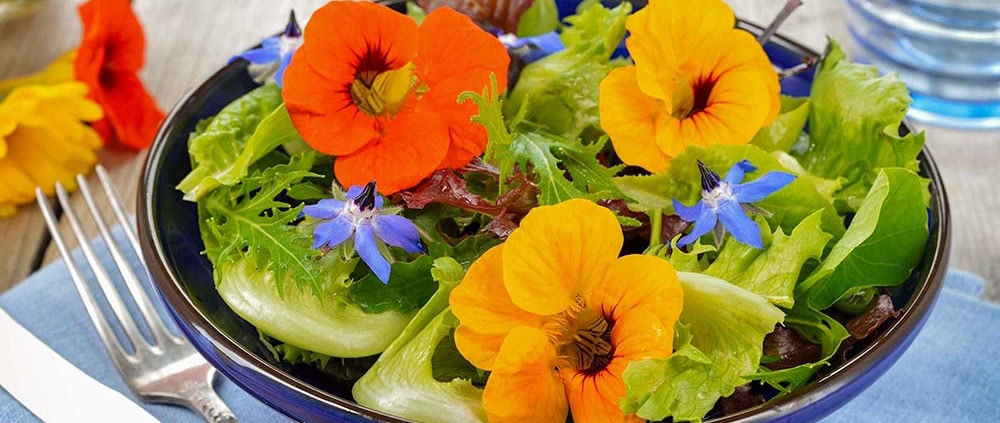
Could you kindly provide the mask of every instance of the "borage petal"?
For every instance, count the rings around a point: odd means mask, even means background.
[[[345,215],[341,215],[326,222],[317,225],[314,231],[314,240],[313,249],[318,249],[325,246],[332,248],[338,246],[349,238],[354,232],[353,221]]]
[[[695,221],[695,224],[690,233],[684,236],[677,241],[677,246],[683,246],[691,243],[702,236],[713,230],[718,221],[718,216],[714,210],[706,206],[702,206],[701,213]]]
[[[757,179],[746,183],[734,186],[734,196],[739,203],[751,203],[759,201],[788,185],[796,179],[795,175],[783,172],[769,172]]]
[[[391,265],[379,250],[375,238],[374,230],[369,223],[359,225],[355,230],[355,248],[358,254],[376,276],[384,283],[389,283]]]
[[[232,57],[229,62],[231,62],[241,58],[255,64],[261,64],[270,63],[278,60],[280,53],[279,41],[278,37],[269,37],[262,40],[262,47],[249,50]]]
[[[739,204],[734,200],[728,201],[721,201],[718,210],[718,215],[724,227],[736,240],[759,249],[763,249],[763,245],[759,225],[747,216]]]
[[[688,222],[695,222],[702,214],[705,206],[703,201],[699,201],[692,207],[687,206],[675,199],[671,199],[675,213],[684,220]]]
[[[617,258],[623,244],[623,236],[617,220],[611,211],[586,200],[572,199],[553,206],[536,207],[522,220],[519,228],[510,235],[506,242],[503,260],[503,279],[513,302],[525,310],[542,315],[549,315],[562,312],[575,302],[576,296],[590,291],[603,279],[609,267]]]
[[[286,71],[287,67],[290,63],[293,56],[293,54],[287,54],[282,57],[278,68],[275,74],[274,78],[279,87],[283,87],[284,83],[284,75]]]
[[[420,253],[425,251],[416,226],[409,220],[401,216],[395,215],[383,215],[378,218],[375,228],[375,232],[378,238],[390,245],[402,248],[409,253]]]
[[[733,165],[729,170],[723,180],[733,186],[739,184],[743,179],[745,175],[745,172],[751,172],[757,169],[749,161],[745,159]]]
[[[565,421],[567,416],[567,400],[561,379],[555,371],[556,351],[545,333],[540,329],[528,327],[518,327],[511,331],[502,345],[483,395],[483,405],[491,422],[533,422],[548,423]]]
[[[304,206],[302,210],[303,214],[312,218],[319,219],[331,219],[339,215],[344,209],[345,203],[342,201],[334,199],[322,199],[315,204]]]

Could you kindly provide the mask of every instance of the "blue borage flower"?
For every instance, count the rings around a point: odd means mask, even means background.
[[[260,82],[273,72],[273,77],[276,83],[281,87],[284,73],[294,53],[303,44],[302,31],[298,23],[293,9],[290,13],[288,24],[281,35],[265,38],[261,41],[261,47],[244,52],[231,58],[231,62],[241,58],[257,65],[271,65],[254,75],[254,79]]]
[[[724,179],[720,180],[719,175],[709,169],[699,160],[698,165],[701,177],[702,193],[702,200],[690,208],[674,199],[673,204],[676,214],[686,221],[694,223],[694,227],[690,233],[678,240],[677,246],[687,245],[708,232],[714,230],[716,245],[721,243],[723,229],[731,233],[736,240],[759,249],[763,249],[759,226],[745,212],[767,213],[751,204],[761,200],[789,184],[795,179],[795,175],[783,172],[769,172],[757,179],[746,183],[740,183],[746,172],[751,172],[757,169],[747,160],[740,161],[731,167]]]
[[[507,49],[511,57],[523,60],[525,64],[533,62],[564,49],[565,47],[559,35],[554,31],[539,35],[528,37],[517,37],[515,34],[505,33],[498,35],[498,38]]]
[[[426,251],[415,225],[403,216],[382,213],[383,198],[377,195],[375,182],[369,182],[365,187],[353,186],[348,190],[346,200],[325,199],[303,208],[303,214],[310,217],[327,221],[317,225],[314,231],[314,249],[336,247],[354,235],[354,249],[377,277],[384,283],[388,283],[390,272],[390,263],[380,250],[378,241],[401,248],[410,253],[421,253]]]

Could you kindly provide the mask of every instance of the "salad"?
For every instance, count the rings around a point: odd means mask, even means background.
[[[585,0],[560,22],[553,0],[478,7],[466,2],[428,1],[407,4],[405,13],[371,2],[333,1],[315,12],[303,30],[293,16],[283,33],[240,55],[261,85],[198,124],[188,143],[193,171],[176,187],[197,204],[201,234],[220,296],[233,311],[257,328],[274,359],[289,366],[312,366],[348,387],[353,400],[367,407],[416,421],[689,421],[729,414],[793,392],[840,363],[898,313],[887,290],[906,281],[921,258],[928,235],[928,180],[916,174],[924,135],[898,133],[911,98],[895,75],[879,76],[875,68],[851,63],[832,39],[822,61],[776,71],[755,36],[735,27],[733,12],[721,1],[650,0],[643,8]],[[798,71],[816,72],[809,98],[780,95],[780,80]]]

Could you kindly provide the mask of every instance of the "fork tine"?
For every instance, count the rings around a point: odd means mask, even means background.
[[[78,216],[71,204],[66,191],[61,184],[56,183],[56,194],[67,218],[70,226],[87,261],[91,267],[101,289],[115,316],[121,325],[126,337],[137,353],[142,350],[141,345],[145,342],[121,298],[118,294],[108,274],[98,259],[83,230]],[[95,301],[93,295],[90,300]]]
[[[77,175],[76,179],[82,195],[113,258],[122,276],[131,295],[147,324],[154,339],[153,345],[160,345],[171,337],[167,332],[164,324],[160,318],[141,283],[128,261],[123,254],[105,221],[105,217],[98,207],[83,175]],[[104,185],[105,193],[109,201],[113,201],[112,197],[113,193],[108,191],[108,186]],[[131,229],[128,225],[122,228],[127,234]]]
[[[102,186],[112,207],[112,209],[119,223],[123,228],[126,235],[135,252],[138,256],[144,270],[148,273],[148,268],[142,255],[140,246],[136,235],[137,231],[133,220],[128,217],[125,211],[121,196],[115,187],[105,169],[102,165],[98,164],[95,169]]]
[[[64,239],[60,233],[59,226],[51,205],[41,188],[36,188],[36,198],[47,226],[60,254],[64,260],[73,282],[81,298],[87,312],[98,333],[101,340],[116,363],[125,358],[121,348],[111,348],[119,344],[114,336],[112,328],[99,307],[78,268],[70,252]]]

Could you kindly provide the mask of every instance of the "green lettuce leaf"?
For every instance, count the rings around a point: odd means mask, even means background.
[[[623,411],[650,420],[660,420],[671,416],[675,421],[700,420],[711,409],[719,398],[730,395],[736,387],[748,382],[747,376],[755,373],[760,363],[763,339],[784,318],[784,313],[760,296],[722,280],[702,274],[678,272],[684,292],[684,306],[680,318],[679,341],[674,354],[665,359],[650,359],[629,364],[623,375],[627,391],[620,404]]]
[[[689,246],[687,251],[678,248],[676,244],[681,236],[677,236],[671,241],[669,249],[665,248],[659,250],[661,254],[656,254],[668,259],[677,271],[686,272],[702,273],[710,264],[703,254],[717,251],[716,246],[703,244],[699,239]]]
[[[829,307],[854,287],[894,286],[905,281],[922,256],[928,236],[928,221],[927,206],[929,202],[928,181],[907,169],[887,168],[880,171],[871,189],[846,232],[815,271],[796,288],[808,299],[809,306],[817,310],[823,310]]]
[[[787,236],[780,227],[772,234],[764,222],[758,221],[762,228],[762,237],[765,249],[760,250],[736,241],[730,236],[715,260],[703,273],[732,283],[764,297],[774,304],[786,308],[791,308],[794,303],[793,293],[804,264],[809,260],[819,260],[826,245],[832,237],[821,229],[821,211],[817,211],[805,219]]]
[[[277,361],[293,365],[306,365],[318,369],[340,381],[352,383],[361,377],[376,361],[377,356],[350,358],[335,357],[303,349],[290,344],[280,342],[258,330],[259,338],[264,347],[271,355]]]
[[[325,283],[318,269],[317,257],[321,255],[320,251],[312,249],[312,234],[288,225],[299,217],[303,205],[293,206],[276,198],[290,187],[306,178],[319,176],[309,172],[315,156],[311,152],[295,157],[287,164],[275,166],[246,177],[240,184],[214,192],[199,203],[206,215],[202,219],[203,231],[209,234],[212,242],[206,241],[206,253],[216,266],[216,283],[222,280],[218,273],[221,264],[247,258],[260,270],[274,273],[274,281],[277,293],[283,293],[282,285],[289,278],[319,296]]]
[[[298,136],[286,111],[274,112],[282,102],[280,90],[276,84],[266,84],[251,91],[225,107],[189,140],[189,151],[194,167],[191,173],[183,179],[177,188],[185,193],[184,198],[189,201],[197,201],[220,185],[233,185],[246,175],[249,165],[282,143]]]
[[[433,357],[443,339],[451,335],[457,321],[448,308],[448,298],[451,291],[460,281],[465,274],[461,264],[450,258],[445,257],[435,260],[433,274],[434,279],[439,283],[439,289],[413,319],[403,332],[386,350],[371,369],[354,385],[352,392],[354,399],[361,405],[417,421],[456,422],[468,422],[487,421],[482,405],[482,390],[473,385],[470,380],[458,378],[443,383],[434,378]]]
[[[269,336],[292,346],[330,356],[348,358],[366,357],[382,352],[403,330],[413,315],[391,311],[375,314],[365,312],[355,305],[343,300],[346,283],[352,263],[331,265],[322,272],[324,281],[329,287],[318,297],[312,293],[299,290],[292,284],[285,284],[280,294],[275,288],[276,279],[274,271],[260,270],[250,258],[240,258],[235,260],[213,263],[219,275],[216,280],[219,294],[228,306],[241,317]]]
[[[511,131],[505,123],[495,78],[492,78],[491,87],[487,87],[482,93],[464,92],[458,101],[471,101],[478,106],[479,113],[471,119],[485,127],[489,138],[484,157],[489,162],[498,166],[501,181],[507,181],[516,167],[536,176],[533,180],[539,189],[538,203],[542,205],[555,204],[573,198],[601,199],[609,198],[618,193],[617,187],[613,182],[613,176],[621,167],[606,168],[599,163],[596,156],[607,140],[602,138],[595,143],[588,145],[578,141],[536,130],[521,132]],[[573,179],[566,179],[567,170]]]
[[[802,134],[809,116],[809,98],[799,97],[781,96],[781,110],[777,118],[767,127],[760,129],[751,142],[767,151],[789,151]]]
[[[776,388],[783,395],[794,391],[806,385],[817,370],[829,364],[829,361],[838,350],[842,342],[850,335],[846,328],[835,319],[819,311],[814,310],[802,302],[798,302],[792,309],[786,310],[785,325],[801,334],[810,341],[819,344],[822,349],[821,354],[822,358],[816,362],[803,364],[795,367],[774,371],[763,368],[757,373],[749,378],[764,383]]]
[[[809,123],[809,145],[800,157],[803,166],[812,173],[828,178],[844,177],[848,180],[838,198],[848,210],[856,210],[874,181],[879,169],[885,167],[901,167],[914,171],[918,169],[917,156],[924,144],[924,133],[900,135],[899,128],[911,100],[906,87],[896,74],[891,73],[880,77],[876,67],[848,62],[844,53],[835,41],[830,40],[826,56],[819,67],[812,87]]]
[[[348,290],[348,298],[355,304],[367,312],[372,313],[378,313],[389,310],[393,310],[403,313],[413,312],[420,308],[431,296],[437,289],[437,285],[432,278],[430,271],[434,261],[430,255],[423,255],[410,262],[397,261],[391,264],[389,283],[384,283],[369,271],[365,276],[351,284]]]
[[[592,2],[582,8],[577,15],[566,18],[568,25],[560,35],[566,48],[524,67],[505,107],[506,116],[521,115],[523,120],[539,126],[547,132],[571,139],[577,139],[587,128],[600,128],[598,113],[598,86],[612,68],[622,65],[627,61],[608,61],[625,35],[625,21],[632,9],[631,4],[625,1],[613,9],[607,9],[599,2]]]

